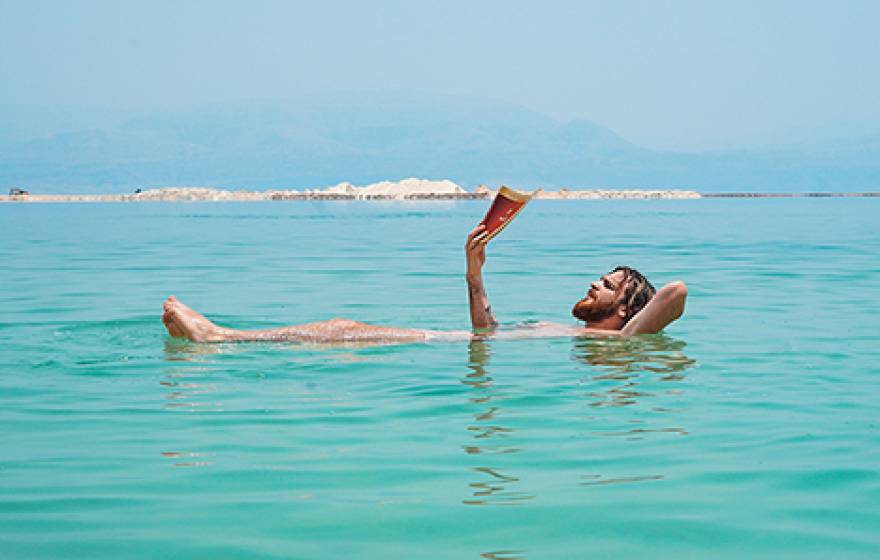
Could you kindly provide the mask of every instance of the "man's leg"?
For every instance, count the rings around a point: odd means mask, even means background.
[[[266,341],[291,341],[321,343],[331,343],[358,342],[391,344],[426,341],[426,335],[424,331],[372,325],[346,319],[332,319],[328,321],[265,330],[245,331],[220,327],[178,300],[171,295],[164,303],[162,321],[171,336],[185,338],[197,342]]]

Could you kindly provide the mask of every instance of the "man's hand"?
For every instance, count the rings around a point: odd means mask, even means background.
[[[485,250],[488,240],[487,236],[485,232],[487,226],[480,224],[468,235],[465,249],[467,260],[467,275],[468,279],[481,277],[481,271],[486,259]]]
[[[466,278],[468,287],[470,314],[473,329],[484,329],[497,327],[497,322],[491,308],[483,285],[482,274],[482,268],[485,262],[485,250],[488,240],[484,225],[479,225],[468,235],[465,247],[467,266]]]

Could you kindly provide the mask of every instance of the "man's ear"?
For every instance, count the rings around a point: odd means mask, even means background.
[[[617,316],[621,318],[622,319],[626,317],[627,311],[627,306],[623,305],[619,305],[616,312]]]

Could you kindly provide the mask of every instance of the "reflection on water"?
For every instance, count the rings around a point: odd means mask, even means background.
[[[218,354],[230,353],[234,351],[236,345],[228,344],[216,344],[194,343],[186,340],[169,338],[165,340],[164,347],[165,361],[175,362],[176,361],[183,362],[204,361],[202,357]]]
[[[526,552],[522,550],[499,550],[501,551],[485,552],[480,554],[480,557],[490,560],[520,560],[526,557],[522,555]]]
[[[167,459],[174,460],[173,467],[202,467],[211,466],[214,462],[201,459],[203,457],[209,457],[213,454],[200,453],[198,452],[181,452],[167,451],[160,454]]]
[[[499,406],[495,403],[502,398],[497,393],[493,384],[493,380],[486,369],[491,357],[490,341],[474,339],[468,345],[468,370],[462,383],[471,387],[475,391],[468,397],[468,402],[478,407],[473,415],[474,423],[466,428],[475,442],[464,446],[465,453],[472,455],[503,455],[520,452],[520,449],[509,445],[504,440],[515,433],[514,429],[503,425]],[[517,505],[535,497],[515,489],[521,478],[511,473],[503,471],[496,465],[474,467],[472,471],[480,474],[480,478],[468,484],[473,497],[463,500],[464,505]],[[511,556],[484,556],[496,558]]]
[[[515,505],[520,502],[533,499],[533,496],[521,492],[509,490],[508,488],[521,480],[517,477],[509,475],[488,467],[476,467],[474,471],[487,475],[486,480],[470,483],[469,485],[473,492],[474,499],[466,499],[462,501],[466,505]]]
[[[695,366],[697,362],[684,354],[685,342],[661,334],[626,338],[586,338],[576,339],[573,354],[574,359],[590,366],[596,373],[582,382],[590,386],[607,385],[601,382],[609,382],[612,386],[586,394],[594,399],[591,406],[629,406],[657,395],[655,382],[679,382],[685,379],[685,371]],[[677,384],[659,389],[667,392],[678,393],[681,389]],[[648,391],[644,385],[655,387]],[[660,406],[656,411],[664,410]]]
[[[223,403],[210,400],[217,391],[217,386],[212,383],[205,383],[202,378],[211,373],[211,368],[206,365],[198,365],[209,363],[204,356],[231,351],[226,345],[215,345],[197,344],[176,340],[168,340],[165,344],[165,361],[173,364],[166,367],[164,379],[159,381],[160,386],[164,388],[166,402],[162,407],[168,410],[210,412],[223,411]]]
[[[662,480],[664,475],[653,475],[637,476],[610,478],[603,478],[602,475],[585,475],[581,478],[585,481],[581,482],[581,486],[594,486],[612,484],[639,482],[651,480]]]
[[[650,335],[631,338],[578,339],[571,354],[576,361],[588,365],[591,374],[579,383],[592,389],[585,395],[590,399],[589,405],[595,409],[606,409],[607,413],[590,418],[593,424],[605,423],[609,429],[591,431],[592,436],[620,438],[624,442],[638,442],[648,437],[686,436],[688,432],[684,427],[672,424],[680,421],[680,415],[670,415],[677,410],[665,405],[671,398],[680,401],[684,393],[682,387],[686,371],[696,365],[696,361],[688,357],[684,351],[686,342],[663,335]],[[622,473],[589,473],[581,476],[580,487],[590,487],[659,481],[666,479],[664,474],[654,472],[640,473],[630,471]],[[622,417],[612,412],[620,411],[620,406],[636,409]]]
[[[589,431],[595,437],[619,436],[625,441],[637,441],[653,435],[685,436],[689,433],[683,426],[668,425],[675,409],[665,405],[672,397],[679,401],[683,393],[681,386],[687,371],[697,363],[684,353],[686,342],[663,335],[654,335],[631,338],[575,338],[572,356],[576,361],[589,367],[590,375],[577,384],[589,387],[590,406],[596,408],[644,405],[651,416],[626,416],[592,417],[588,420],[594,426],[606,423],[610,429]],[[522,452],[522,448],[505,441],[516,436],[516,430],[504,423],[504,396],[500,394],[489,371],[493,341],[489,339],[473,339],[468,346],[467,372],[461,382],[471,388],[467,403],[476,407],[468,426],[469,442],[462,447],[467,455],[484,456],[484,462],[471,470],[480,476],[468,484],[471,495],[462,502],[467,505],[520,505],[534,499],[534,495],[522,491],[522,475],[510,471],[509,464],[500,465],[501,455]],[[578,485],[585,487],[664,480],[663,473],[592,473],[581,475]],[[489,461],[492,456],[498,457],[497,462]]]

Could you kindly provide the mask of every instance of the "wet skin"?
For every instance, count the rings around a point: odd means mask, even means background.
[[[171,295],[164,303],[162,320],[168,332],[172,337],[185,338],[195,342],[285,341],[317,343],[348,342],[375,342],[391,344],[398,343],[423,342],[428,338],[426,331],[372,325],[348,319],[338,318],[320,322],[263,330],[244,331],[218,326]]]
[[[683,313],[687,290],[683,282],[674,282],[665,286],[625,326],[626,308],[622,302],[627,280],[626,273],[622,270],[610,273],[591,283],[586,295],[574,305],[573,315],[589,323],[584,327],[572,327],[545,323],[514,332],[495,331],[498,325],[488,300],[482,277],[482,268],[486,259],[487,238],[484,226],[478,226],[468,235],[465,247],[471,323],[475,333],[464,331],[441,332],[373,325],[348,319],[339,318],[318,322],[271,329],[246,331],[220,327],[172,296],[164,302],[162,320],[169,334],[173,337],[199,342],[286,341],[324,344],[331,343],[401,344],[442,340],[458,340],[476,337],[494,336],[506,338],[530,338],[554,336],[626,336],[659,332]]]

